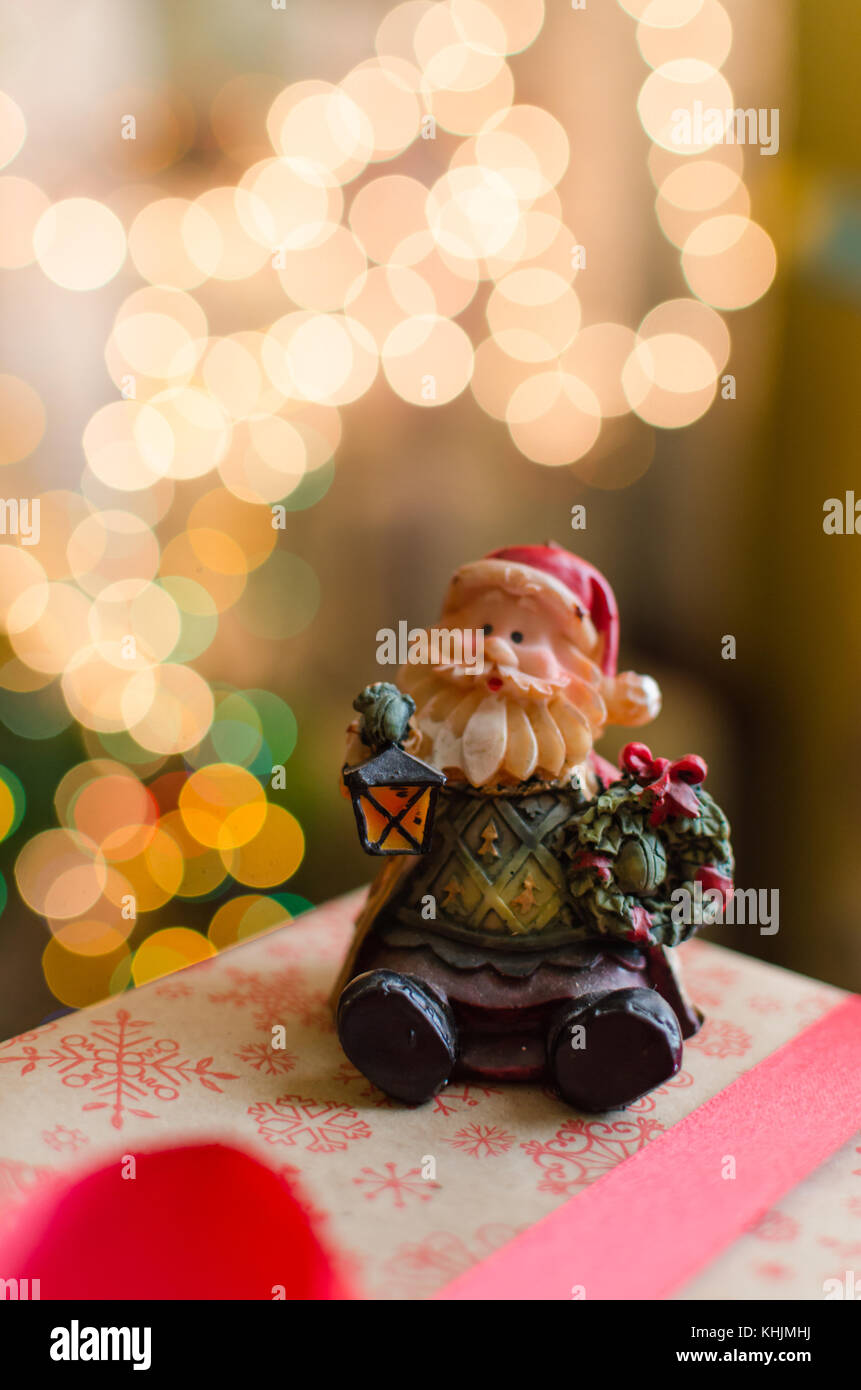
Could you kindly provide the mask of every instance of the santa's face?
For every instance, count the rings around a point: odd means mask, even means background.
[[[559,625],[547,608],[531,597],[512,595],[498,589],[489,589],[471,597],[457,611],[445,614],[445,627],[467,631],[481,630],[484,635],[484,665],[474,675],[473,685],[483,681],[488,691],[529,698],[544,699],[567,688],[573,674],[582,669],[584,657],[597,663],[600,658],[598,637],[587,613],[582,610],[575,629],[563,635]]]
[[[408,666],[401,670],[398,683],[417,701],[414,722],[422,737],[417,755],[437,766],[454,780],[465,777],[474,787],[522,782],[534,777],[543,781],[568,780],[575,768],[581,768],[607,721],[607,709],[602,695],[601,644],[586,610],[564,622],[547,603],[530,595],[511,594],[495,588],[484,588],[469,595],[458,609],[444,612],[441,622],[447,630],[484,631],[484,663],[477,666],[454,665]]]

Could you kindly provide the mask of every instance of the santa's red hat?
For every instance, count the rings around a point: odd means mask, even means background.
[[[444,611],[458,608],[473,589],[493,587],[518,595],[532,595],[553,606],[562,626],[574,630],[584,610],[588,614],[597,633],[604,641],[600,664],[605,676],[615,676],[618,651],[619,627],[618,609],[613,591],[603,574],[586,561],[556,544],[506,547],[491,553],[483,559],[461,567],[454,576],[445,601]]]

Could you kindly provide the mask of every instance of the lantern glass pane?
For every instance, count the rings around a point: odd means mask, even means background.
[[[364,821],[367,840],[370,847],[378,847],[385,853],[418,852],[424,838],[430,802],[430,790],[414,786],[375,787],[371,793],[364,793],[357,799]]]

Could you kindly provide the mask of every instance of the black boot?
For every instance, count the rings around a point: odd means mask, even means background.
[[[549,1032],[547,1046],[549,1068],[562,1097],[575,1108],[589,1112],[601,1112],[627,1105],[668,1080],[680,1069],[683,1048],[680,1027],[674,1011],[655,991],[644,988],[628,988],[601,995],[591,995],[581,1000],[559,1018]],[[582,1026],[583,1033],[573,1031]]]
[[[450,1077],[456,1058],[456,1030],[450,1009],[414,978],[387,969],[377,969],[358,975],[350,981],[341,994],[337,1011],[337,1029],[342,1048],[352,1063],[375,1085],[391,1097],[409,1103],[420,1104],[438,1093]]]

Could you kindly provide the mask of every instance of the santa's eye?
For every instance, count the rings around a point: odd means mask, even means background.
[[[484,625],[482,630],[485,636],[491,635],[493,630],[492,625],[488,623]]]
[[[514,631],[510,634],[512,642],[520,644],[523,640],[523,633],[519,631]]]

